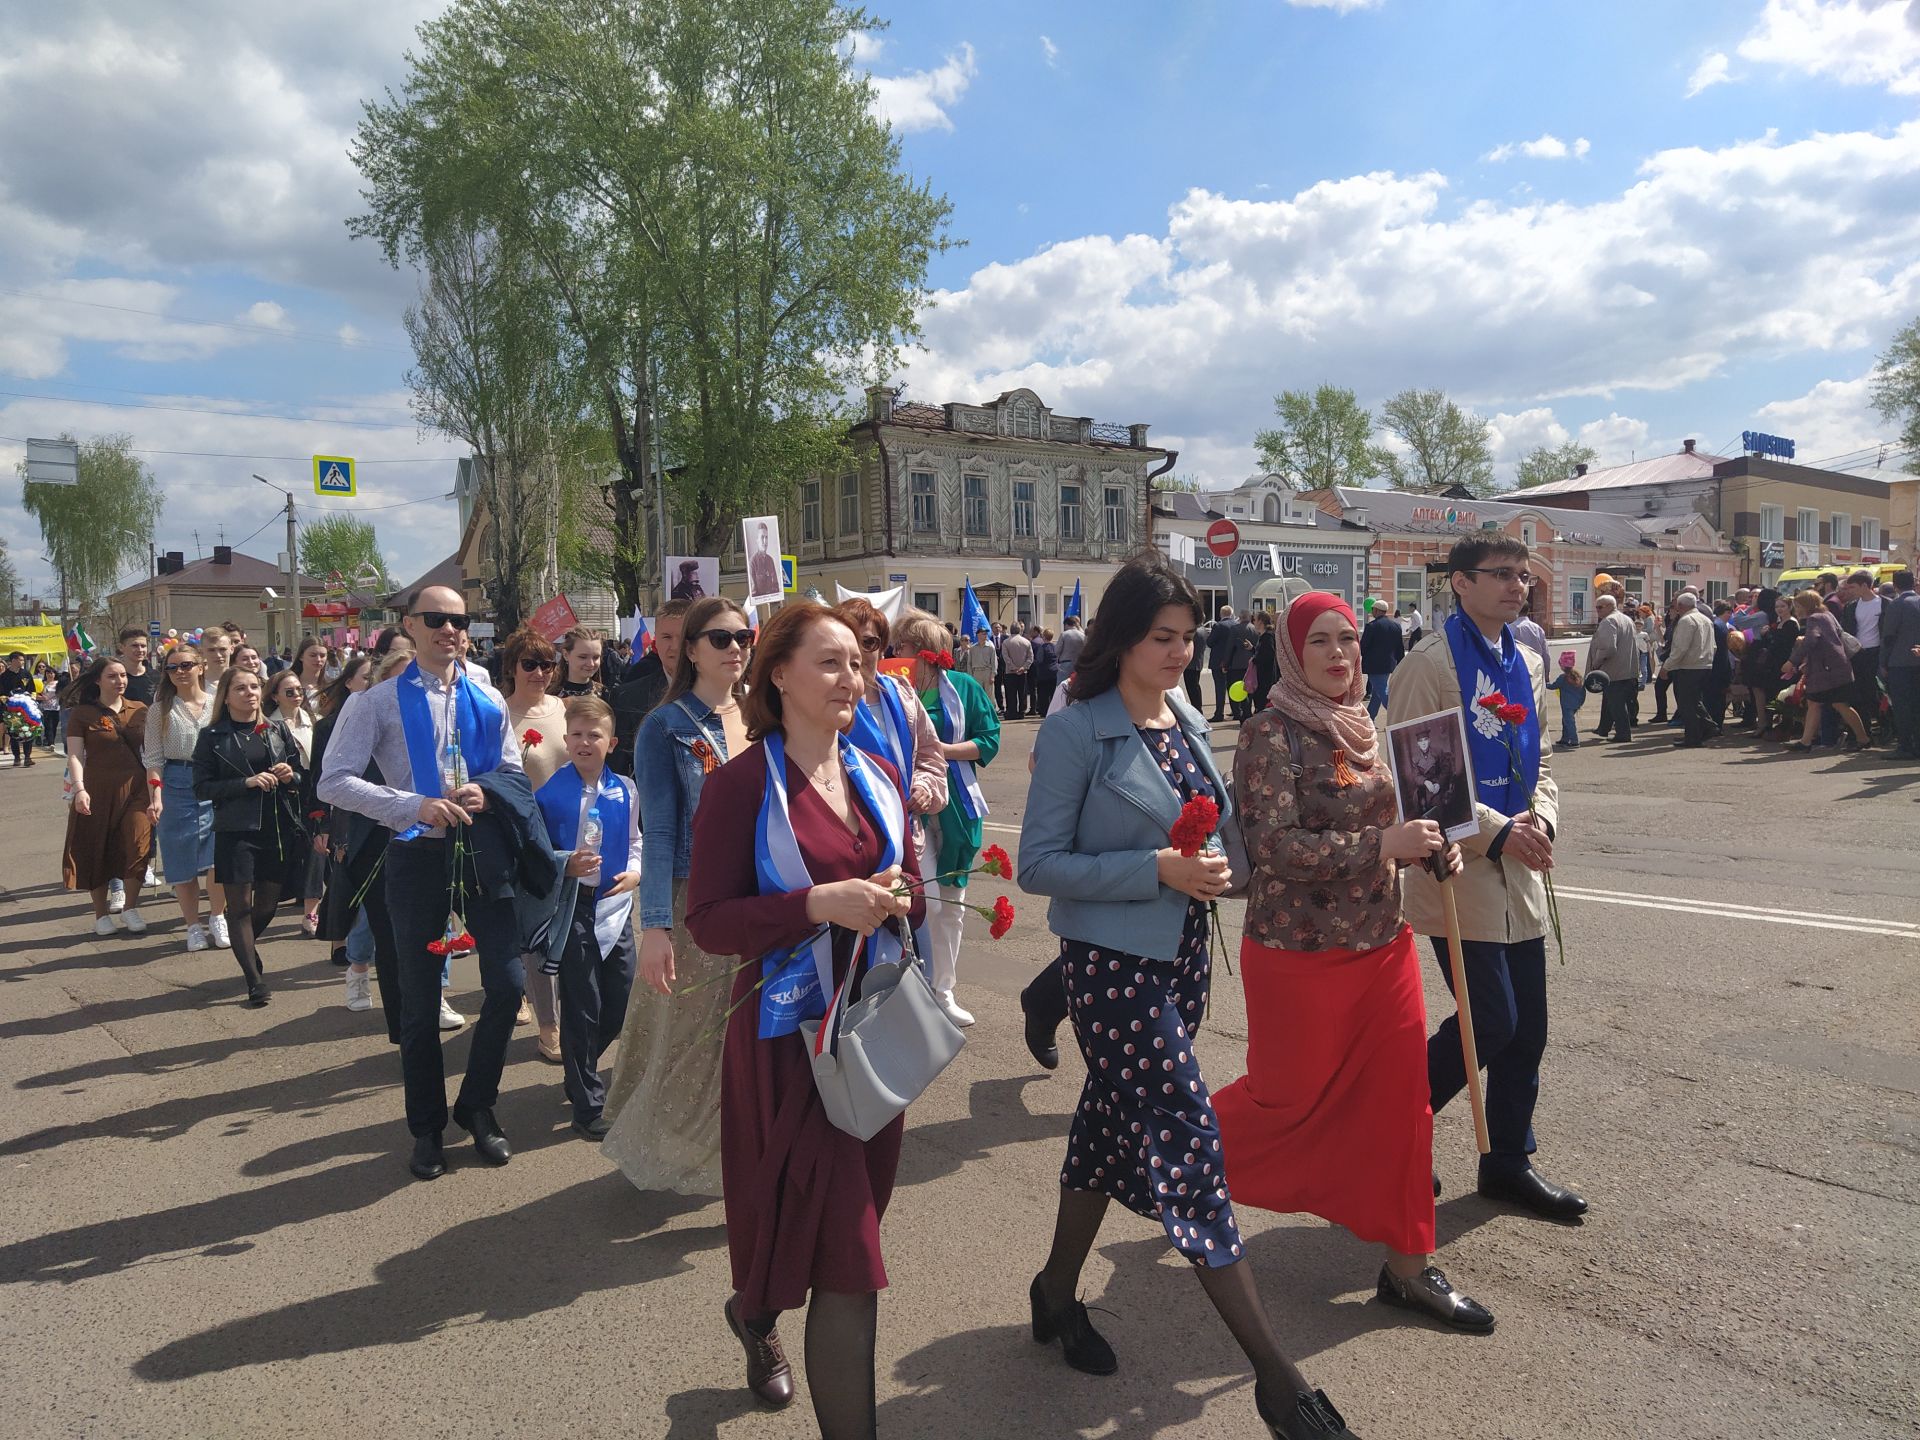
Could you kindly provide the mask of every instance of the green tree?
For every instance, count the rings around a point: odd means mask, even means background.
[[[1479,497],[1494,493],[1490,424],[1450,400],[1442,391],[1409,389],[1396,394],[1382,407],[1381,423],[1408,447],[1407,457],[1395,456],[1389,473],[1396,486],[1436,492],[1460,484]]]
[[[299,538],[302,573],[324,579],[337,572],[349,588],[354,588],[356,577],[370,573],[376,577],[372,586],[382,592],[392,588],[373,524],[350,513],[334,512],[303,525]]]
[[[484,226],[536,266],[568,333],[563,362],[578,373],[610,440],[619,478],[604,495],[614,520],[613,574],[623,613],[659,575],[642,533],[655,514],[652,456],[662,447],[675,458],[664,489],[702,554],[722,549],[741,514],[780,505],[805,474],[836,467],[843,443],[843,397],[895,367],[902,344],[915,336],[929,258],[947,245],[948,202],[901,172],[899,143],[873,113],[871,86],[849,65],[850,36],[876,27],[861,11],[826,0],[461,0],[424,28],[402,94],[368,105],[353,146],[368,208],[350,228],[379,242],[391,262],[419,258],[448,231]]]
[[[5,536],[0,536],[0,588],[4,589],[7,610],[10,616],[16,613],[14,608],[22,597],[21,578],[17,568],[11,557]]]
[[[1920,474],[1920,317],[1897,332],[1887,351],[1880,356],[1872,373],[1871,400],[1883,419],[1901,426],[1899,446],[1909,453],[1904,469]]]
[[[164,497],[149,468],[132,453],[133,436],[122,434],[95,438],[79,443],[77,485],[23,484],[23,507],[38,521],[49,558],[81,614],[100,614],[120,575],[136,563],[144,570]],[[24,479],[25,460],[17,467]]]
[[[1581,442],[1570,440],[1558,446],[1536,445],[1516,466],[1516,488],[1525,489],[1567,478],[1581,465],[1592,465],[1597,458],[1597,451]]]
[[[1275,408],[1281,425],[1257,433],[1255,443],[1263,470],[1283,476],[1302,490],[1311,490],[1362,483],[1367,479],[1393,472],[1396,457],[1372,444],[1373,418],[1351,390],[1324,383],[1312,392],[1288,390],[1275,398]]]

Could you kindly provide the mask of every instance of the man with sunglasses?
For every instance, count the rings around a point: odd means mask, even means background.
[[[1532,590],[1528,547],[1514,536],[1494,534],[1466,536],[1453,545],[1446,564],[1457,610],[1415,646],[1395,673],[1387,711],[1389,725],[1443,711],[1461,710],[1466,722],[1477,833],[1459,839],[1466,866],[1452,879],[1479,1061],[1486,1071],[1486,1110],[1491,1149],[1480,1161],[1479,1191],[1552,1220],[1571,1223],[1588,1209],[1583,1197],[1542,1177],[1531,1166],[1535,1143],[1532,1125],[1547,1031],[1546,938],[1549,923],[1544,876],[1552,867],[1559,794],[1548,764],[1550,740],[1540,721],[1547,699],[1540,657],[1516,640],[1512,628]],[[1401,869],[1404,916],[1416,932],[1428,936],[1447,985],[1452,986],[1441,883],[1423,866]],[[1448,1016],[1428,1042],[1430,1102],[1436,1113],[1466,1085],[1458,1016]],[[1525,713],[1504,718],[1483,702],[1496,694]]]
[[[479,666],[461,661],[469,617],[459,591],[434,585],[418,594],[402,627],[415,648],[415,661],[392,681],[350,696],[336,723],[317,791],[321,801],[371,818],[396,833],[383,862],[386,905],[368,907],[383,993],[393,983],[400,998],[398,1025],[408,1125],[415,1142],[409,1168],[418,1179],[434,1179],[445,1172],[441,1138],[448,1114],[439,1026],[441,957],[427,947],[443,938],[454,908],[477,943],[485,997],[452,1119],[472,1135],[478,1154],[491,1165],[505,1165],[512,1152],[492,1112],[523,989],[518,928],[511,900],[480,885],[481,847],[497,841],[494,827],[467,828],[490,804],[478,778],[492,771],[521,771],[520,749],[503,700]],[[378,766],[379,783],[364,777],[370,763]]]

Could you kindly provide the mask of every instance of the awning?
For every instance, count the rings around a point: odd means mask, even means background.
[[[338,601],[325,601],[321,602],[309,602],[303,607],[302,614],[304,618],[319,619],[346,619],[350,614],[357,613],[357,609],[350,609],[346,602]]]

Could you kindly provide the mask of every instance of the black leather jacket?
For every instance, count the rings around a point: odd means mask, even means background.
[[[258,772],[245,758],[245,733],[231,718],[223,715],[200,733],[193,758],[195,798],[213,804],[215,832],[241,832],[261,830],[267,816],[264,803],[281,805],[284,814],[298,826],[304,767],[298,745],[280,720],[268,719],[265,735],[269,757],[263,770],[283,762],[293,767],[295,782],[266,790],[246,784],[249,776]]]

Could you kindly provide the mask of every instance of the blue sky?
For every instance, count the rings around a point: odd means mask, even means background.
[[[915,400],[979,399],[1024,383],[1061,411],[1152,424],[1155,439],[1182,449],[1181,471],[1221,485],[1245,476],[1276,390],[1330,380],[1375,405],[1406,384],[1440,385],[1493,421],[1503,474],[1530,445],[1579,435],[1614,461],[1761,428],[1796,436],[1804,459],[1856,453],[1894,432],[1867,408],[1864,377],[1892,331],[1920,311],[1920,10],[1917,0],[1708,0],[1690,5],[1247,0],[1247,4],[915,4],[860,50],[913,171],[950,195],[959,249],[937,260],[925,344],[900,377]],[[254,470],[297,486],[315,449],[393,462],[366,467],[362,502],[399,574],[421,571],[453,549],[452,442],[418,434],[408,412],[400,315],[414,284],[343,233],[357,183],[343,152],[359,99],[397,81],[411,28],[438,6],[316,3],[294,12],[218,0],[183,15],[104,1],[0,19],[0,391],[0,531],[29,582],[47,575],[10,471],[18,436],[128,430],[169,491],[161,543],[191,553],[223,536],[271,557],[275,498],[247,476]]]

